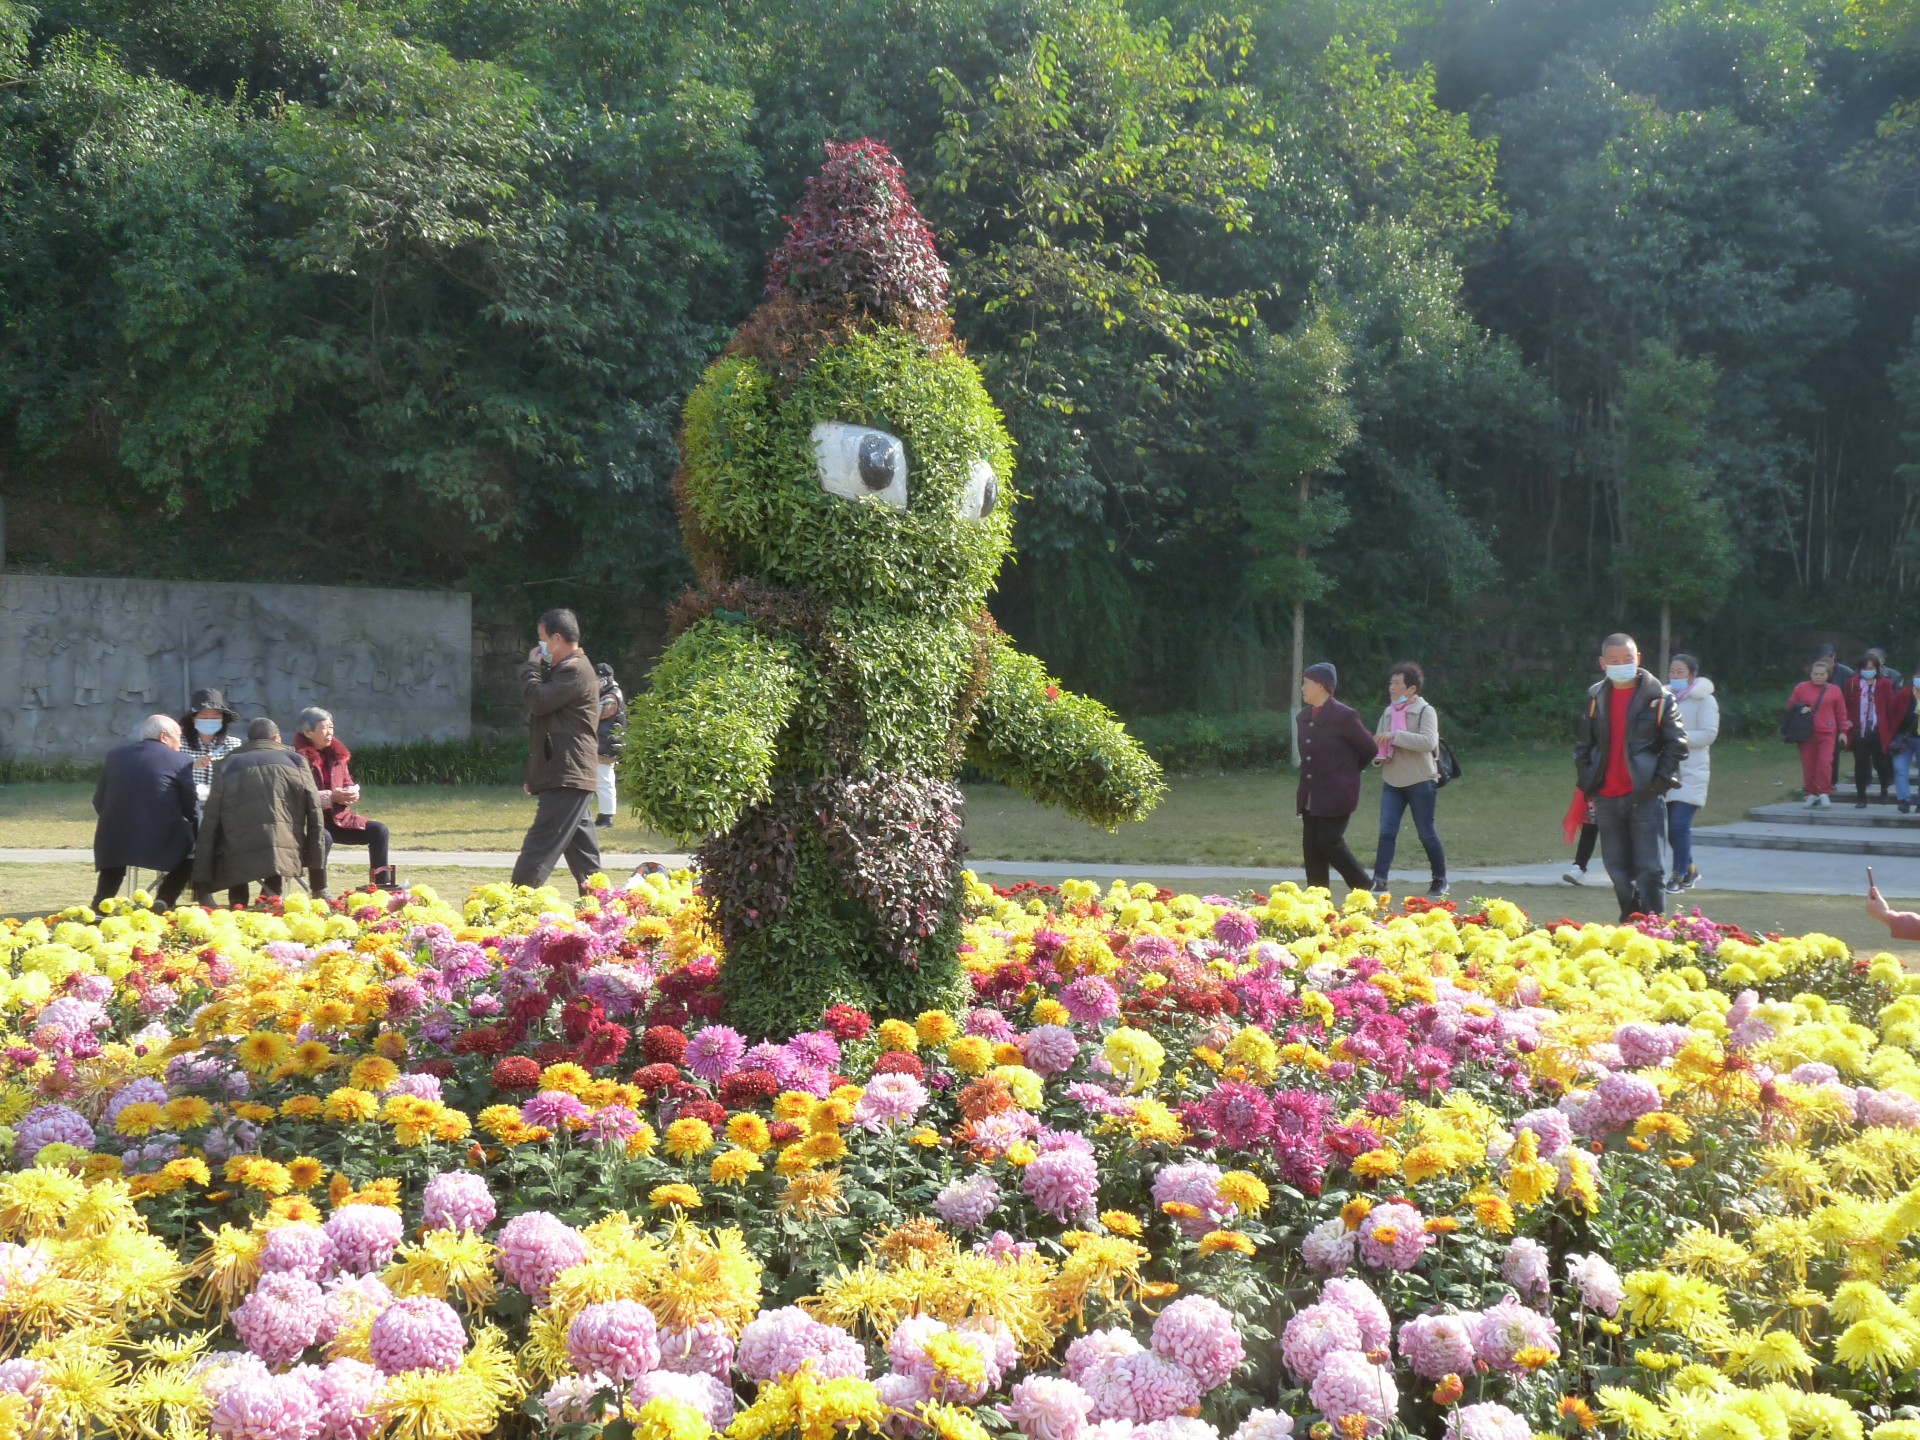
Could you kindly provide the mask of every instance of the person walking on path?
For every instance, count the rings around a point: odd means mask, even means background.
[[[1437,710],[1421,695],[1425,674],[1419,664],[1409,661],[1393,666],[1388,683],[1390,702],[1374,729],[1376,753],[1372,763],[1383,770],[1379,830],[1371,887],[1376,894],[1387,892],[1399,831],[1406,812],[1412,809],[1416,831],[1431,866],[1430,899],[1443,899],[1448,893],[1446,861],[1435,823],[1438,782],[1439,720]]]
[[[1782,731],[1798,745],[1802,764],[1805,804],[1808,809],[1829,807],[1836,767],[1833,757],[1851,728],[1851,721],[1840,687],[1831,681],[1831,664],[1826,660],[1817,658],[1809,669],[1809,679],[1798,684],[1790,696]]]
[[[1301,767],[1295,802],[1302,820],[1303,860],[1308,887],[1330,888],[1330,870],[1337,870],[1350,889],[1368,889],[1369,878],[1346,842],[1345,831],[1359,803],[1362,774],[1378,754],[1375,739],[1355,710],[1336,700],[1337,670],[1330,662],[1308,666],[1301,681],[1304,706],[1297,719],[1296,739]]]
[[[1601,656],[1606,678],[1590,689],[1575,748],[1577,784],[1591,798],[1599,830],[1603,863],[1614,886],[1623,923],[1636,913],[1661,914],[1664,899],[1661,859],[1665,796],[1677,786],[1679,770],[1688,753],[1687,735],[1678,710],[1666,688],[1641,666],[1637,645],[1629,635],[1618,633],[1606,637]]]
[[[216,769],[193,863],[193,885],[198,902],[210,906],[214,889],[227,889],[231,906],[245,906],[250,882],[261,881],[263,895],[280,896],[285,879],[308,871],[310,890],[317,899],[326,895],[324,826],[319,796],[307,763],[281,741],[278,726],[263,716],[249,723],[246,742]]]
[[[160,911],[171,910],[190,878],[200,807],[193,781],[193,759],[183,752],[179,723],[167,715],[150,715],[143,724],[139,740],[108,752],[92,801],[97,818],[93,858],[99,876],[92,904],[95,910],[120,890],[130,865],[162,872],[153,896]]]
[[[321,707],[310,707],[302,712],[296,724],[295,752],[308,764],[318,791],[328,843],[328,862],[335,846],[364,847],[369,850],[369,884],[378,889],[393,889],[397,883],[390,861],[390,831],[387,825],[359,814],[355,808],[361,791],[350,772],[351,751],[338,738],[332,714]]]
[[[1856,808],[1867,808],[1869,781],[1877,774],[1882,800],[1890,797],[1893,781],[1891,750],[1895,718],[1893,711],[1896,687],[1886,673],[1884,651],[1868,650],[1858,671],[1844,687],[1853,748]]]
[[[1913,807],[1911,781],[1917,751],[1920,747],[1920,671],[1916,671],[1908,684],[1897,688],[1892,709],[1896,717],[1891,745],[1895,780],[1895,791],[1900,814],[1910,813]]]
[[[1675,654],[1670,665],[1668,688],[1674,698],[1687,737],[1688,753],[1679,770],[1679,785],[1667,798],[1667,827],[1671,871],[1666,888],[1669,894],[1694,889],[1700,878],[1693,860],[1692,827],[1697,814],[1707,801],[1710,779],[1710,750],[1720,727],[1719,709],[1712,681],[1700,674],[1698,658],[1688,654]]]
[[[213,770],[216,764],[241,747],[243,740],[238,728],[241,716],[227,705],[221,689],[207,688],[193,692],[188,711],[178,722],[185,748],[192,761],[193,779],[199,804],[203,811],[210,793]]]
[[[602,864],[593,822],[598,782],[598,733],[601,705],[597,676],[580,643],[579,623],[571,610],[554,608],[538,620],[539,641],[520,670],[521,692],[529,713],[530,755],[524,790],[539,801],[511,877],[514,885],[543,886],[563,855],[581,893]]]
[[[593,667],[598,680],[599,700],[597,784],[597,807],[596,828],[611,828],[617,808],[617,760],[624,748],[624,730],[627,718],[624,696],[611,666],[601,661]]]

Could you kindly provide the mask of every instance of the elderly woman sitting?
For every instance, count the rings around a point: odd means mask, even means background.
[[[390,829],[384,824],[369,819],[353,810],[361,791],[349,771],[350,752],[336,737],[333,716],[322,708],[310,707],[299,714],[295,750],[310,765],[319,794],[325,828],[331,846],[367,846],[370,851],[370,885],[389,889],[397,883],[389,860]]]

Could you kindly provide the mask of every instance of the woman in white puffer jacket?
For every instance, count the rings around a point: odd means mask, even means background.
[[[1670,663],[1668,688],[1673,694],[1688,742],[1688,756],[1679,769],[1679,786],[1667,795],[1667,822],[1672,871],[1665,889],[1671,894],[1693,889],[1700,876],[1692,858],[1692,827],[1695,816],[1707,800],[1710,777],[1710,748],[1721,724],[1712,681],[1700,675],[1698,658],[1685,654],[1675,654]]]

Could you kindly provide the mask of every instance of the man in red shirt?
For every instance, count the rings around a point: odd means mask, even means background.
[[[1677,786],[1679,768],[1689,752],[1684,727],[1667,689],[1640,665],[1638,647],[1630,636],[1616,632],[1603,642],[1601,660],[1607,677],[1590,689],[1575,748],[1577,784],[1592,799],[1604,865],[1615,888],[1623,922],[1636,913],[1661,914],[1664,902],[1662,840],[1665,830],[1665,795]]]

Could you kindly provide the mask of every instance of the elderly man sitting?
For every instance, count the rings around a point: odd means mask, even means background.
[[[93,855],[99,877],[92,905],[97,909],[122,888],[129,866],[162,872],[154,896],[161,910],[171,909],[189,880],[199,814],[191,755],[183,753],[181,728],[171,717],[155,714],[144,720],[137,742],[115,748],[106,757],[93,800],[97,818]]]
[[[198,902],[210,905],[215,888],[226,888],[230,905],[246,905],[249,882],[260,880],[264,895],[280,895],[284,877],[309,870],[312,893],[324,896],[326,883],[323,819],[318,793],[306,762],[281,742],[277,724],[263,716],[249,723],[246,743],[215,768],[193,867],[193,884]]]

